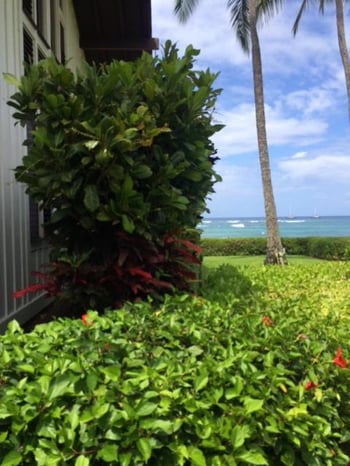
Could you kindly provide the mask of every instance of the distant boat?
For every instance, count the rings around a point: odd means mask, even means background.
[[[319,216],[316,211],[316,208],[314,211],[313,218],[319,218]]]
[[[289,219],[295,219],[295,217],[292,213],[291,208],[289,208],[289,213],[287,217]]]

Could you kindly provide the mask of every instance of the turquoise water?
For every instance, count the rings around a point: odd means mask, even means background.
[[[281,237],[305,237],[312,236],[327,237],[334,236],[339,237],[350,236],[350,216],[335,216],[321,217],[298,217],[292,218],[282,217],[278,220],[280,233]],[[256,237],[262,237],[266,236],[266,228],[264,218],[255,217],[245,218],[234,217],[230,218],[205,218],[200,225],[203,238],[233,238]]]

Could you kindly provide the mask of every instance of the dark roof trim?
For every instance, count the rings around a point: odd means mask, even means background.
[[[127,51],[146,51],[155,50],[159,48],[159,43],[158,39],[152,38],[151,39],[131,40],[127,40],[121,41],[117,43],[113,42],[109,42],[95,41],[90,43],[88,42],[84,43],[83,41],[80,45],[84,50],[92,50]]]
[[[86,59],[90,62],[108,62],[114,59],[133,60],[139,57],[145,51],[150,53],[158,48],[158,40],[152,38],[151,11],[151,0],[73,0],[80,36],[80,47],[84,50]]]

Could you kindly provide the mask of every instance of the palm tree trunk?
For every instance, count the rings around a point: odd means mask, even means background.
[[[339,48],[344,70],[347,91],[348,101],[348,106],[349,120],[350,118],[350,61],[346,43],[345,32],[344,21],[343,0],[335,0],[336,14],[336,19],[338,39]]]
[[[249,17],[251,41],[252,67],[253,71],[254,91],[257,133],[259,156],[263,189],[266,225],[267,233],[267,251],[265,260],[265,264],[279,264],[283,265],[287,263],[285,253],[279,233],[275,203],[273,191],[267,141],[265,112],[264,105],[263,81],[260,46],[256,27],[257,19],[256,13],[257,5],[257,0],[249,0]]]

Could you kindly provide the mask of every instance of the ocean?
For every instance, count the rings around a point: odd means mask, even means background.
[[[279,229],[281,237],[308,237],[312,236],[321,237],[339,237],[350,236],[350,216],[328,216],[326,217],[321,216],[317,217],[282,217],[278,219],[279,225]],[[203,238],[233,238],[262,237],[266,236],[266,232],[265,219],[257,217],[241,218],[230,217],[232,218],[204,218],[199,226]]]

